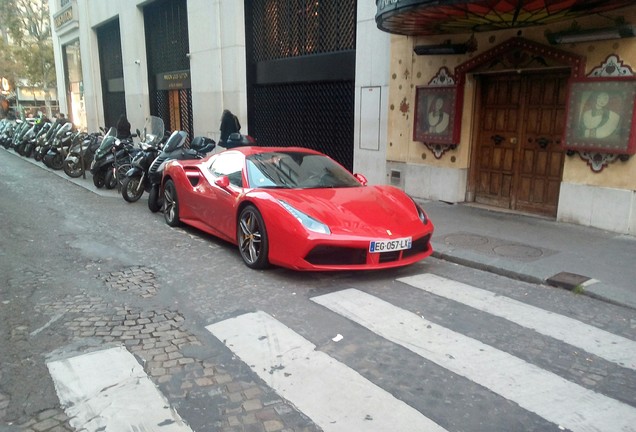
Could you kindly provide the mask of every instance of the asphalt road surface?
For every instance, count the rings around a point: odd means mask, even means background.
[[[636,312],[562,290],[523,283],[430,258],[407,268],[380,272],[300,273],[278,268],[255,272],[244,266],[235,247],[191,228],[168,228],[161,215],[148,212],[145,197],[131,205],[112,191],[95,191],[90,178],[72,182],[66,176],[0,148],[0,431],[310,431],[636,431]]]

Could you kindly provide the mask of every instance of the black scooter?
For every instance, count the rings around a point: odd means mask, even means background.
[[[113,189],[117,184],[113,174],[113,170],[115,166],[121,166],[130,163],[130,154],[125,149],[128,143],[117,138],[117,131],[115,127],[111,127],[103,138],[101,143],[95,154],[94,158],[91,164],[90,171],[93,176],[93,182],[96,188],[102,188],[106,186],[107,189]]]
[[[121,192],[124,200],[131,203],[139,200],[145,191],[150,192],[151,188],[148,172],[152,163],[159,154],[162,140],[164,136],[164,124],[161,118],[154,116],[150,116],[147,120],[143,132],[136,131],[141,139],[140,145],[141,151],[136,154],[131,163],[131,167],[126,173],[122,181],[122,185]]]
[[[46,166],[55,170],[60,170],[63,168],[63,164],[69,149],[72,143],[73,133],[72,134],[73,125],[71,122],[67,122],[59,128],[55,135],[53,143],[49,148],[46,154],[43,156],[42,161]]]
[[[64,161],[63,166],[64,171],[70,178],[77,178],[81,176],[89,169],[97,150],[101,144],[103,136],[102,133],[96,132],[98,133],[92,133],[75,143],[74,143]]]
[[[199,159],[203,157],[214,149],[216,145],[215,141],[209,138],[200,136],[194,138],[188,149],[186,145],[187,137],[187,133],[183,131],[174,131],[168,139],[160,154],[154,161],[150,167],[148,174],[150,185],[148,204],[150,212],[156,212],[162,209],[163,201],[160,193],[160,189],[164,168],[167,162],[171,160],[176,160]]]

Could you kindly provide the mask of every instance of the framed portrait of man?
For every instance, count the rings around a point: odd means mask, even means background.
[[[564,147],[572,150],[616,154],[632,154],[636,152],[636,145],[634,125],[636,121],[636,79],[627,79],[590,78],[572,82],[568,98]]]

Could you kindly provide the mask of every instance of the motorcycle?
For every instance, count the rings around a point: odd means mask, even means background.
[[[102,141],[103,137],[102,133],[96,132],[88,135],[82,140],[80,140],[73,145],[64,161],[63,168],[64,172],[71,178],[77,178],[83,175],[86,171],[90,169],[90,164],[92,163],[94,156]]]
[[[214,149],[216,145],[215,141],[209,138],[200,136],[194,138],[191,144],[187,147],[187,133],[183,131],[174,131],[170,136],[164,146],[159,156],[153,162],[149,169],[148,174],[150,185],[148,204],[149,210],[154,213],[158,211],[162,208],[163,202],[160,192],[160,187],[164,168],[167,162],[174,160],[199,159],[205,157],[205,155]]]
[[[119,179],[123,177],[130,167],[131,156],[134,152],[132,138],[123,140],[117,138],[117,131],[115,127],[111,127],[103,138],[101,143],[95,154],[94,158],[91,164],[90,171],[93,176],[93,182],[96,188],[106,187],[108,189],[114,189],[119,183]]]
[[[63,168],[63,164],[69,149],[72,143],[73,133],[72,134],[73,125],[71,122],[67,122],[58,129],[56,133],[52,144],[47,152],[43,157],[42,161],[46,166],[55,170],[60,170]]]
[[[37,124],[35,131],[35,135],[26,142],[24,149],[24,157],[33,157],[36,148],[40,137],[46,134],[52,125],[47,119],[35,124]]]
[[[33,121],[21,120],[16,120],[17,125],[10,140],[5,143],[5,148],[10,149],[8,148],[12,148],[15,150],[16,146],[21,143],[24,136],[32,126]]]
[[[14,145],[14,151],[23,157],[26,153],[24,152],[27,142],[35,136],[36,123],[32,123],[26,130],[19,139],[17,139]]]
[[[126,173],[122,181],[121,192],[124,200],[131,203],[139,200],[145,191],[150,191],[150,185],[148,173],[150,167],[152,163],[156,158],[160,151],[159,147],[164,135],[164,124],[161,118],[154,116],[150,116],[143,131],[138,133],[141,139],[140,146],[141,150],[133,158],[131,162],[131,167]]]
[[[33,158],[37,161],[42,161],[44,157],[48,152],[48,151],[54,143],[54,140],[58,131],[63,125],[69,122],[66,120],[62,120],[58,119],[51,125],[46,133],[38,138],[36,146],[33,152]]]
[[[0,143],[3,147],[8,148],[13,136],[17,124],[16,120],[3,119],[3,123],[0,135]]]

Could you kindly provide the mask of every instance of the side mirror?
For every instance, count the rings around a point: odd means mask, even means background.
[[[367,179],[364,175],[357,173],[355,173],[354,176],[363,186],[366,186],[368,184],[368,180]]]
[[[229,177],[227,176],[220,176],[222,177],[217,178],[214,183],[221,188],[226,189],[228,188],[230,184]]]

